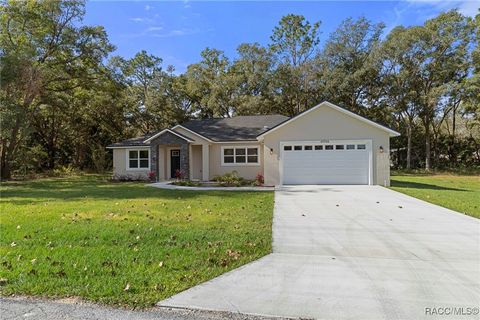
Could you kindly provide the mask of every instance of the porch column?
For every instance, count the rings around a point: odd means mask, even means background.
[[[159,180],[159,145],[154,143],[150,145],[150,170],[154,172],[155,172],[157,183]]]
[[[193,160],[192,146],[193,145],[189,144],[189,156],[190,154],[189,159],[189,180],[193,180],[193,169],[192,162],[193,164],[192,158]]]
[[[209,181],[209,145],[207,144],[203,144],[202,147],[202,180],[205,181]]]
[[[185,176],[186,177],[190,177],[190,163],[189,144],[187,141],[186,143],[182,143],[180,146],[180,170],[182,170]]]

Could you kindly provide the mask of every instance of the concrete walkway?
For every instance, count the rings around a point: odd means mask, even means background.
[[[384,188],[375,186],[298,186],[276,190],[273,229],[273,253],[263,258],[160,302],[162,306],[228,311],[262,315],[328,319],[435,319],[439,317],[438,312],[463,312],[462,316],[442,316],[449,319],[478,319],[478,308],[480,304],[480,221]]]
[[[229,187],[211,186],[213,187],[205,186],[198,187],[192,186],[180,186],[171,184],[171,181],[164,181],[160,182],[148,184],[146,185],[162,189],[177,190],[182,190],[205,191],[272,191],[276,188],[272,187],[267,187],[259,186],[261,187],[253,186],[233,187]]]

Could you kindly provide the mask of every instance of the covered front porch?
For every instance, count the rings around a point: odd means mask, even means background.
[[[150,143],[151,171],[155,172],[156,176],[156,181],[161,181],[179,178],[202,181],[209,181],[209,144],[199,144],[188,137],[172,130],[167,129],[154,136]]]

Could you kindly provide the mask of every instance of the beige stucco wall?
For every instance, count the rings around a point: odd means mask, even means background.
[[[223,143],[218,143],[210,145],[210,181],[216,176],[225,174],[233,171],[237,171],[240,176],[246,179],[254,179],[258,173],[263,173],[263,166],[264,162],[263,149],[259,142],[237,143],[230,143],[227,142]],[[253,165],[243,166],[239,165],[233,166],[222,166],[222,155],[221,150],[222,146],[227,147],[252,146],[259,146],[259,165]]]
[[[193,179],[201,179],[202,175],[202,145],[209,145],[209,167],[209,179],[211,180],[216,176],[226,174],[236,170],[240,176],[246,179],[254,179],[258,173],[263,173],[263,149],[259,142],[231,143],[226,142],[224,143],[213,143],[194,134],[180,127],[178,127],[174,130],[186,136],[193,140],[192,153]],[[236,166],[222,166],[221,161],[222,157],[221,150],[222,146],[229,146],[233,147],[238,146],[259,146],[259,153],[260,151],[259,159],[260,165]]]
[[[192,174],[193,179],[197,180],[201,180],[202,178],[202,146],[200,145],[193,145],[191,149],[192,153],[191,155],[192,161],[191,163],[192,167]]]
[[[150,169],[145,169],[131,170],[127,169],[126,163],[127,159],[127,150],[132,149],[137,149],[132,147],[130,148],[119,148],[113,149],[113,174],[114,178],[119,178],[123,176],[128,176],[134,179],[148,179],[148,174],[150,171]]]
[[[373,183],[381,185],[390,185],[389,149],[389,133],[327,106],[322,106],[304,115],[299,117],[282,127],[264,136],[264,173],[266,185],[280,185],[279,154],[280,141],[319,141],[323,139],[332,140],[358,140],[365,139],[372,140],[373,170]],[[381,145],[384,149],[384,153],[380,153],[379,148]],[[271,148],[273,153],[269,154]]]

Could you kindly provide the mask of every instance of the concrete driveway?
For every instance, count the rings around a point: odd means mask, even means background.
[[[229,311],[261,315],[329,319],[471,319],[478,319],[478,308],[480,304],[480,220],[377,186],[298,186],[283,188],[275,192],[275,203],[273,229],[273,253],[254,262],[160,302],[161,306]]]

